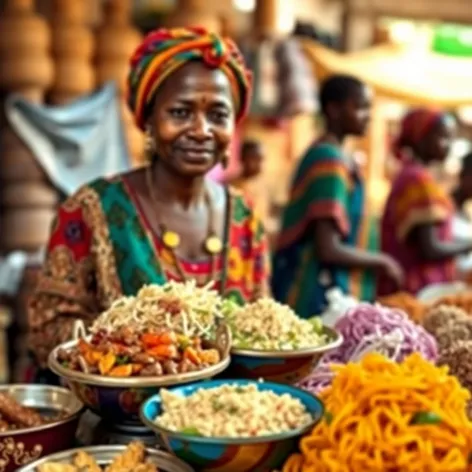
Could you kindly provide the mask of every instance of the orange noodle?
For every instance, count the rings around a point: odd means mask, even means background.
[[[360,362],[335,367],[337,374],[331,386],[324,390],[320,396],[325,404],[325,416],[300,443],[300,453],[292,455],[284,465],[282,472],[471,472],[472,468],[468,461],[472,450],[472,422],[466,417],[466,406],[471,394],[460,385],[456,378],[448,374],[447,367],[438,367],[427,361],[418,354],[413,354],[400,363],[395,363],[376,353],[366,355]]]

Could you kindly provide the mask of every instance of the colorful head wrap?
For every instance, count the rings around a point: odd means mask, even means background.
[[[436,124],[444,118],[444,113],[438,110],[423,108],[419,108],[409,111],[403,118],[400,125],[400,131],[393,145],[393,150],[396,156],[401,160],[403,160],[405,156],[404,152],[405,148],[415,149],[430,132]]]
[[[230,81],[237,109],[236,121],[240,121],[245,115],[249,106],[252,79],[251,74],[246,67],[240,51],[232,40],[228,38],[223,38],[200,27],[191,28],[159,29],[148,34],[132,56],[130,64],[131,68],[128,78],[128,103],[135,117],[137,125],[144,130],[146,118],[146,113],[155,96],[157,90],[164,80],[180,67],[191,61],[200,61],[209,67],[221,69],[227,76]]]

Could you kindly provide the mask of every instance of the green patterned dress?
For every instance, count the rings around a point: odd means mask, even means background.
[[[354,269],[322,263],[318,256],[314,241],[312,225],[318,219],[329,219],[333,221],[345,244],[368,250],[378,250],[378,230],[366,208],[364,183],[356,168],[337,146],[325,143],[320,143],[313,146],[302,159],[293,180],[289,202],[284,213],[282,227],[278,240],[273,265],[272,292],[277,300],[288,304],[301,316],[305,318],[320,314],[326,305],[326,293],[330,288],[335,287],[362,300],[372,301],[375,295],[375,282],[374,273],[369,270]]]

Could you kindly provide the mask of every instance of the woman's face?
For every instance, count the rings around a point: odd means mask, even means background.
[[[424,141],[424,154],[429,162],[443,163],[450,153],[456,130],[456,123],[452,117],[446,116],[437,123],[433,128]]]
[[[228,78],[221,70],[208,68],[199,62],[184,65],[170,76],[157,92],[152,115],[149,122],[158,158],[179,174],[187,176],[200,176],[205,174],[225,157],[228,151],[234,128],[235,119],[233,98]]]

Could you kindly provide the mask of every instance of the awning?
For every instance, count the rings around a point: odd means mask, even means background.
[[[335,73],[351,74],[357,77],[374,88],[377,93],[406,102],[410,105],[430,105],[445,108],[454,108],[466,105],[472,105],[472,59],[441,55],[424,49],[412,48],[391,44],[380,45],[362,51],[344,54],[329,49],[311,40],[302,40],[303,50],[313,62],[316,74],[320,79]]]

